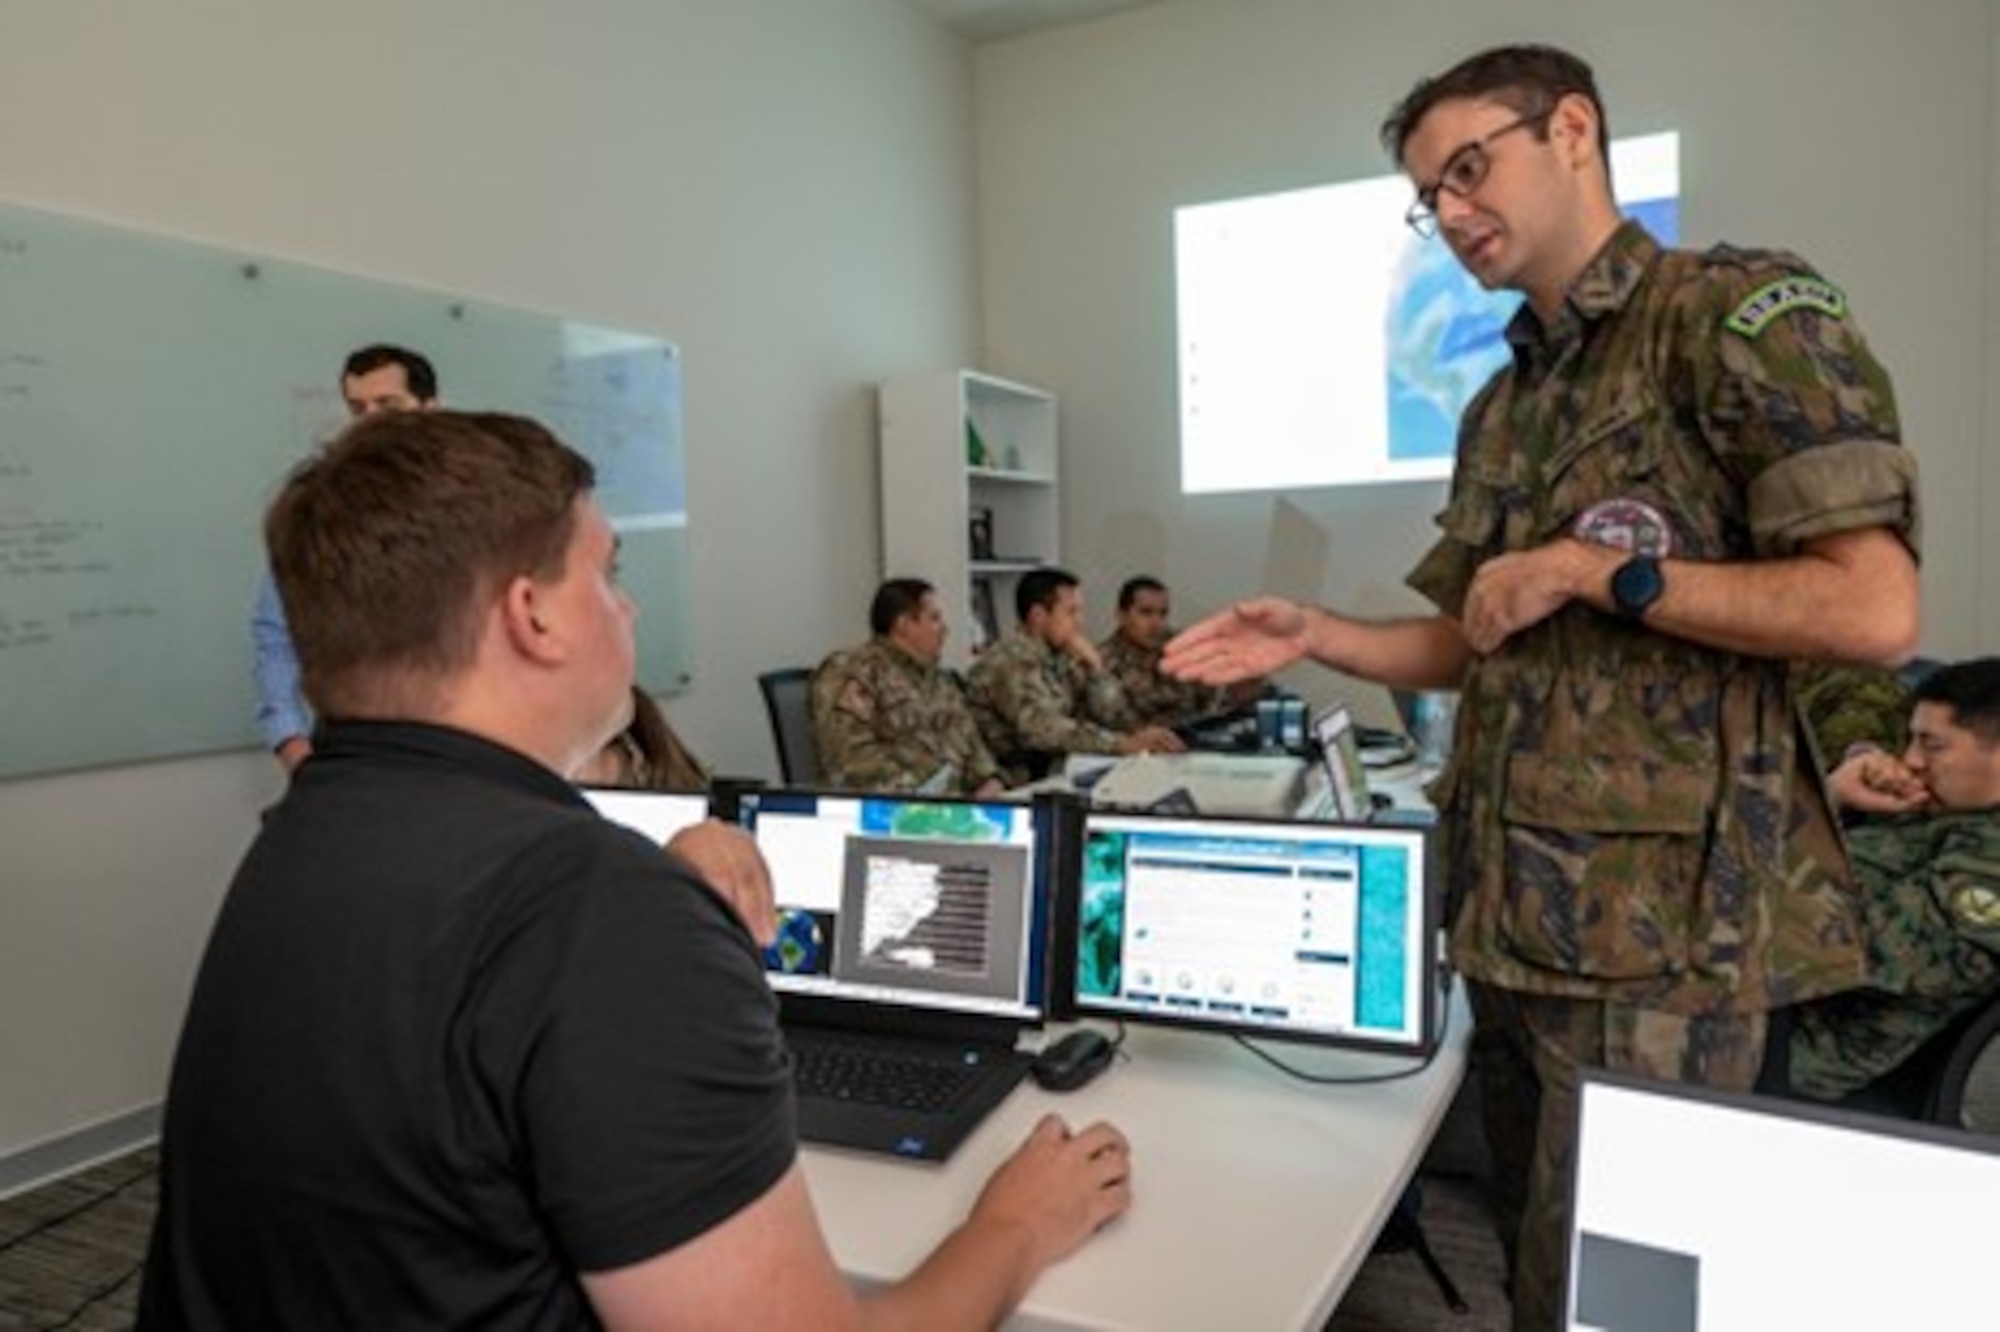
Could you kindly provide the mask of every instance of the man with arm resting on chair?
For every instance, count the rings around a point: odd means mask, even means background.
[[[1903,447],[1888,378],[1847,316],[1845,297],[1791,256],[1769,252],[1664,250],[1612,198],[1604,109],[1588,65],[1563,51],[1527,45],[1490,50],[1416,86],[1384,123],[1383,138],[1417,191],[1410,225],[1441,238],[1483,287],[1519,290],[1526,300],[1506,330],[1512,357],[1465,410],[1442,534],[1408,579],[1439,613],[1383,624],[1260,598],[1194,626],[1168,647],[1165,669],[1210,684],[1271,672],[1305,656],[1393,687],[1461,690],[1450,760],[1432,790],[1439,811],[1452,958],[1469,983],[1477,1024],[1471,1049],[1495,1164],[1496,1209],[1513,1266],[1516,1328],[1559,1327],[1578,1069],[1603,1066],[1679,1081],[1748,1088],[1759,1073],[1768,1011],[1859,983],[1859,918],[1833,818],[1788,688],[1790,660],[1902,661],[1915,647],[1915,464]]]
[[[948,630],[932,585],[921,580],[897,577],[880,585],[870,606],[871,640],[858,647],[834,653],[817,669],[812,680],[811,705],[816,747],[828,785],[860,790],[926,790],[987,796],[1003,791],[999,766],[982,738],[958,679],[939,664]]]
[[[859,1300],[835,1269],[797,1158],[790,1070],[757,947],[777,930],[767,869],[747,834],[713,821],[677,835],[665,850],[598,817],[569,780],[628,719],[634,666],[633,609],[614,581],[616,539],[591,493],[592,466],[535,424],[512,416],[392,413],[361,422],[293,474],[273,504],[265,530],[323,744],[265,820],[227,895],[205,953],[175,1057],[163,1127],[160,1203],[140,1306],[140,1328],[983,1327],[1001,1319],[1036,1278],[1129,1204],[1125,1142],[1105,1124],[1072,1133],[1050,1116],[993,1176],[967,1218],[904,1282]]]
[[[288,774],[310,755],[312,719],[301,690],[299,665],[274,581],[267,572],[261,580],[252,612],[253,677],[258,695],[257,724],[262,737]],[[438,392],[435,370],[428,358],[407,349],[380,343],[356,350],[345,361],[341,381],[344,404],[351,419],[378,412],[425,410],[436,407]]]
[[[1818,1099],[1838,1099],[1894,1071],[1935,1033],[2000,990],[2000,657],[1943,666],[1915,687],[1909,742],[1902,756],[1860,742],[1830,777],[1830,790],[1842,807],[1861,816],[1847,832],[1851,859],[1862,898],[1868,955],[1868,986],[1793,1009],[1788,1062],[1790,1090]]]

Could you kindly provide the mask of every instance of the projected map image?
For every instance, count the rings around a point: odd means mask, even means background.
[[[1510,358],[1503,330],[1522,301],[1517,292],[1487,292],[1461,267],[1441,239],[1424,240],[1410,232],[1395,269],[1383,333],[1388,344],[1388,455],[1392,464],[1430,458],[1448,464],[1454,455],[1459,416],[1472,397]],[[1637,202],[1626,207],[1664,246],[1678,243],[1678,201],[1666,198]]]
[[[1174,228],[1182,489],[1200,493],[1444,479],[1451,473],[1459,414],[1508,356],[1502,330],[1520,302],[1515,293],[1487,293],[1459,267],[1443,240],[1417,238],[1404,223],[1412,186],[1399,174],[1190,206],[1175,210]],[[1621,207],[1664,244],[1678,244],[1679,135],[1671,132],[1614,141],[1611,169]]]
[[[1454,454],[1459,414],[1479,388],[1507,361],[1508,353],[1503,330],[1522,299],[1515,292],[1485,292],[1456,262],[1447,246],[1435,238],[1425,241],[1411,235],[1397,264],[1385,321],[1385,337],[1388,343],[1388,455],[1392,460],[1439,459],[1448,463]]]

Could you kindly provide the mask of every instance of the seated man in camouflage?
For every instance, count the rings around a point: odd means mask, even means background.
[[[1230,686],[1206,686],[1168,676],[1158,669],[1164,646],[1172,634],[1168,588],[1153,576],[1141,575],[1128,579],[1119,589],[1115,631],[1097,645],[1106,670],[1118,678],[1133,716],[1141,723],[1172,727],[1251,703],[1262,691],[1262,680],[1253,679]]]
[[[1186,748],[1169,729],[1142,723],[1134,714],[1117,677],[1109,671],[1084,629],[1080,582],[1065,570],[1044,567],[1023,574],[1015,589],[1018,628],[983,652],[968,675],[968,690],[973,712],[989,748],[1017,781],[1040,777],[1067,753],[1177,752]]]
[[[2000,992],[2000,658],[1985,658],[1943,667],[1915,687],[1908,748],[1900,755],[1855,744],[1829,778],[1829,791],[1844,810],[1868,816],[1848,831],[1855,883],[1863,895],[1869,971],[1868,986],[1793,1009],[1788,1078],[1793,1090],[1818,1099],[1835,1099],[1887,1075],[1954,1019]]]
[[[888,579],[876,592],[870,608],[871,639],[859,647],[834,653],[815,671],[811,691],[811,708],[816,744],[825,781],[831,786],[867,790],[912,790],[920,787],[950,794],[993,795],[1002,789],[999,766],[982,738],[957,678],[939,665],[948,629],[931,585],[918,579]]]
[[[1899,752],[1907,745],[1907,723],[1912,701],[1910,687],[1897,670],[1876,666],[1841,663],[1802,663],[1795,669],[1794,680],[1800,710],[1819,751],[1823,770],[1833,771],[1857,745]]]

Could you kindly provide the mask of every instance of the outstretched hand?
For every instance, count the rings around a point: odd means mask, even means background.
[[[1175,636],[1166,646],[1159,669],[1172,677],[1209,685],[1224,685],[1270,674],[1307,656],[1305,611],[1290,601],[1273,597],[1261,597],[1238,603],[1229,609],[1206,618]]]

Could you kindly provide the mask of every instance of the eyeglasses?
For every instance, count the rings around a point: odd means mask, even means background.
[[[1499,127],[1483,136],[1463,144],[1448,157],[1435,185],[1418,189],[1416,200],[1405,214],[1406,224],[1420,236],[1428,238],[1436,235],[1438,230],[1436,207],[1441,191],[1465,200],[1483,184],[1490,171],[1491,159],[1487,149],[1494,141],[1517,130],[1546,123],[1554,113],[1552,107],[1522,117]]]

